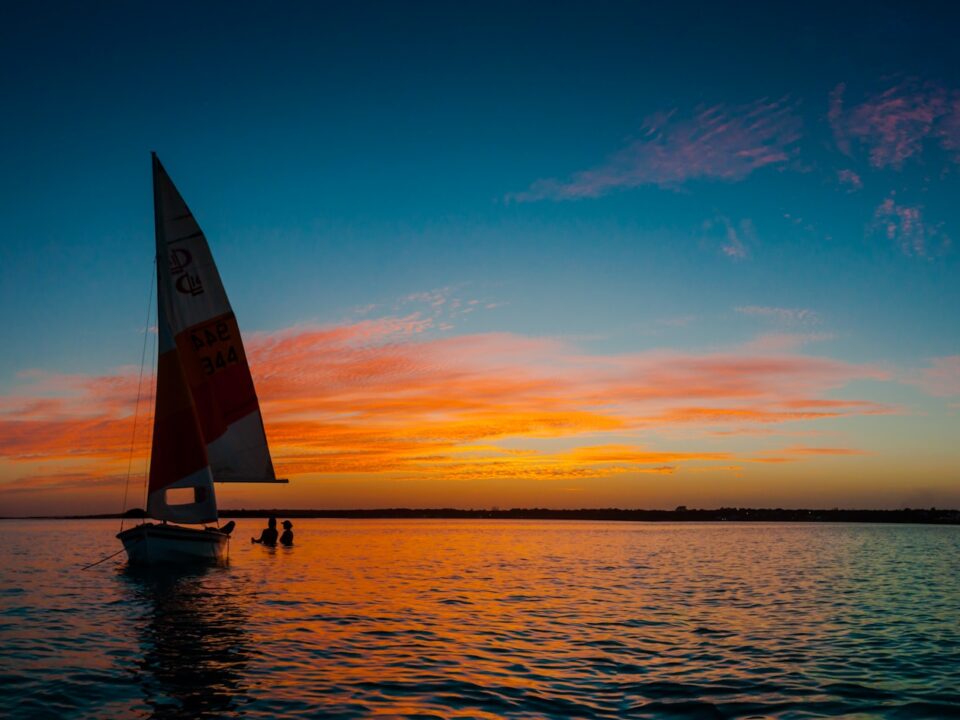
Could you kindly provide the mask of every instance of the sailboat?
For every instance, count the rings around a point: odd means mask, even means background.
[[[131,565],[204,561],[222,562],[226,558],[232,522],[223,528],[209,526],[219,521],[214,483],[284,483],[288,480],[276,478],[264,430],[259,404],[236,320],[204,234],[154,152],[152,157],[157,273],[157,322],[158,344],[156,399],[146,509],[147,521],[118,533]]]

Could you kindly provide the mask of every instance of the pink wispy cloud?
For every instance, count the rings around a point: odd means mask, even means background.
[[[629,143],[596,167],[576,173],[566,180],[548,179],[538,180],[526,191],[507,196],[510,201],[525,202],[547,199],[560,200],[600,197],[616,190],[647,185],[675,188],[691,180],[738,181],[763,167],[782,165],[794,157],[802,132],[802,123],[796,111],[796,104],[787,99],[772,100],[764,99],[742,106],[718,105],[700,108],[690,117],[682,117],[677,110],[650,116],[642,124],[639,138]]]
[[[879,93],[868,94],[858,102],[848,103],[846,84],[841,83],[831,92],[828,116],[838,148],[847,155],[853,155],[858,145],[866,151],[871,165],[875,168],[900,168],[908,160],[921,154],[927,141],[937,141],[944,149],[955,151],[960,147],[960,93],[935,83],[908,78],[899,81]]]
[[[757,244],[756,230],[751,219],[745,218],[736,223],[726,216],[720,215],[703,221],[702,228],[709,244],[719,243],[719,252],[734,261],[740,261],[750,257],[750,248]]]
[[[925,392],[935,397],[949,397],[960,396],[960,355],[933,358],[930,362],[930,366],[912,372],[904,378],[905,382],[918,386]]]
[[[896,200],[895,193],[891,193],[875,210],[872,222],[869,227],[870,233],[879,233],[897,245],[905,256],[928,257],[934,252],[941,251],[950,245],[950,238],[942,232],[942,223],[932,224],[925,220],[923,206],[900,203]]]
[[[749,306],[740,306],[735,309],[738,313],[749,316],[774,321],[778,323],[787,325],[818,324],[820,319],[817,313],[811,309],[801,308],[784,308],[780,307],[751,305]]]
[[[837,178],[840,183],[848,188],[848,192],[855,192],[863,188],[863,183],[859,174],[850,169],[842,169],[837,172]]]
[[[727,240],[721,247],[721,251],[728,257],[739,260],[746,258],[748,254],[747,249],[741,237],[732,226],[729,226],[727,232]]]
[[[952,153],[954,162],[960,163],[960,92],[954,92],[947,111],[941,120],[937,129],[938,137],[944,149]]]
[[[763,355],[784,354],[797,352],[803,347],[811,343],[820,342],[832,339],[832,335],[828,333],[773,332],[761,334],[743,346],[744,350],[754,354]]]

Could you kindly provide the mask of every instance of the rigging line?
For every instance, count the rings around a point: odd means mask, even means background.
[[[156,333],[154,333],[151,358],[152,358],[151,371],[151,376],[153,384],[154,408],[156,407],[157,377],[157,360],[158,356],[157,349],[159,330],[159,326]],[[144,493],[143,506],[146,510],[148,497],[149,483],[149,471],[152,458],[152,453],[148,453],[145,458],[144,469]],[[155,408],[154,412],[151,416],[151,420],[155,420]]]
[[[145,356],[149,331],[149,322],[153,299],[153,293],[156,274],[155,268],[156,264],[156,258],[151,269],[151,277],[144,330],[144,339],[142,348],[138,384],[137,397],[128,459],[128,463],[121,514],[120,530],[123,530],[132,466],[142,388],[143,371],[145,362]]]
[[[80,570],[85,570],[100,564],[108,560],[125,551],[127,547],[123,547],[116,552],[101,559],[95,562],[80,568]],[[133,543],[141,541],[138,539],[133,541]]]

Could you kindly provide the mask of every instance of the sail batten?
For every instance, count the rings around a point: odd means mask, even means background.
[[[153,172],[156,226],[159,350],[156,410],[147,511],[151,517],[178,522],[209,522],[216,519],[216,503],[212,482],[261,477],[261,482],[276,482],[258,401],[237,322],[204,234],[158,159],[153,155]],[[166,490],[194,487],[195,502],[177,505],[166,503]]]

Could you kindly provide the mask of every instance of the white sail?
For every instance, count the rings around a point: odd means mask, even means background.
[[[158,318],[159,346],[157,399],[147,512],[151,517],[179,522],[206,522],[216,519],[216,504],[212,482],[276,482],[255,390],[237,324],[208,245],[196,221],[155,155],[153,161],[158,281]],[[193,503],[173,504],[168,502],[167,490],[194,487]]]

